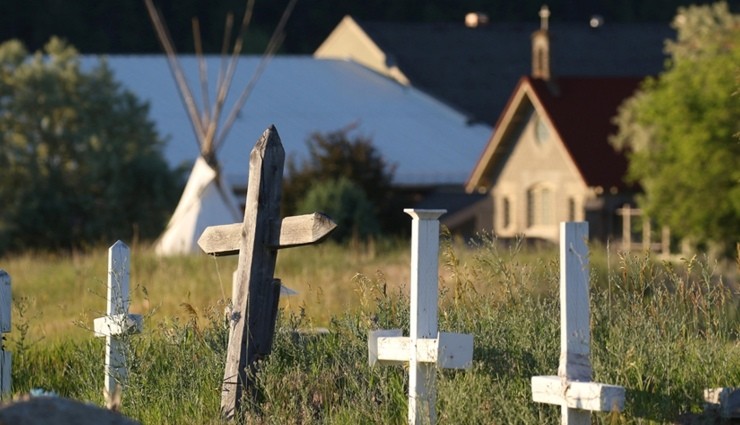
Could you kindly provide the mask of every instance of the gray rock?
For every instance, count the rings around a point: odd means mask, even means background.
[[[141,425],[140,423],[125,417],[119,413],[73,400],[59,397],[27,397],[20,400],[13,401],[0,406],[0,425],[137,425]]]
[[[740,388],[729,388],[717,388],[705,389],[704,394],[706,410],[717,412],[721,418],[725,418],[740,419]]]

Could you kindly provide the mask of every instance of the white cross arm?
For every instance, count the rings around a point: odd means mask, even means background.
[[[95,336],[99,337],[114,336],[129,334],[140,333],[143,327],[142,322],[142,316],[135,314],[117,314],[119,315],[106,316],[98,318],[94,320],[94,328]]]
[[[573,409],[608,412],[615,411],[621,412],[624,408],[625,396],[625,389],[620,386],[591,382],[569,381],[557,376],[533,376],[531,380],[533,401],[537,402],[560,405]]]
[[[384,364],[399,364],[408,363],[411,359],[411,355],[415,352],[416,361],[423,363],[435,363],[439,368],[454,369],[466,369],[471,367],[473,351],[473,336],[468,334],[449,333],[439,332],[436,339],[427,338],[414,340],[408,337],[401,337],[401,330],[383,330],[370,333],[369,340],[370,366],[377,362]]]
[[[370,366],[374,366],[378,362],[383,365],[398,364],[404,363],[401,361],[396,362],[385,360],[380,360],[379,357],[378,342],[380,338],[393,337],[402,337],[403,333],[401,329],[391,329],[389,330],[377,330],[368,332],[368,361]]]

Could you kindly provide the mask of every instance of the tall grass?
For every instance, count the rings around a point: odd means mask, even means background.
[[[33,253],[0,259],[0,267],[11,275],[14,301],[24,303],[26,317],[34,324],[28,330],[28,341],[42,340],[52,342],[62,339],[85,339],[90,337],[92,322],[95,318],[105,315],[107,274],[107,247],[101,247],[86,253],[57,254]],[[275,277],[281,278],[284,285],[298,292],[296,296],[284,297],[280,304],[286,311],[297,312],[304,310],[317,325],[326,325],[335,313],[355,308],[358,302],[352,278],[359,273],[371,275],[382,270],[396,286],[409,279],[409,255],[405,244],[395,239],[358,246],[351,248],[331,243],[279,251]],[[133,246],[131,257],[131,312],[149,316],[154,323],[189,316],[191,307],[198,311],[206,310],[231,298],[232,276],[237,266],[237,257],[211,257],[204,254],[172,257],[157,257],[148,246]]]
[[[261,363],[255,381],[260,395],[258,401],[248,403],[242,422],[255,424],[405,424],[407,373],[403,367],[368,367],[366,338],[368,330],[400,327],[408,330],[408,253],[401,243],[352,250],[331,245],[308,251],[280,252],[277,273],[288,286],[300,286],[308,297],[283,303],[272,354]],[[594,414],[595,423],[670,423],[687,414],[700,413],[703,388],[738,385],[740,381],[740,331],[739,298],[705,260],[695,257],[678,264],[663,263],[645,254],[612,254],[607,258],[605,247],[592,247],[592,360],[595,380],[627,387],[626,412]],[[559,354],[558,262],[556,250],[535,250],[486,238],[473,247],[444,243],[441,261],[440,330],[475,334],[474,366],[468,371],[439,371],[437,413],[441,424],[559,424],[559,408],[531,402],[530,376],[556,373]],[[230,276],[234,264],[187,258],[166,261],[147,256],[134,272],[146,283],[149,307],[143,334],[130,337],[129,380],[123,396],[123,412],[147,424],[219,424],[219,400],[227,333],[223,318],[224,296],[202,297],[201,293],[222,292],[214,282],[215,268]],[[14,354],[13,376],[16,393],[39,387],[67,396],[102,404],[102,341],[85,336],[36,340],[33,329],[45,320],[32,309],[34,292],[25,291],[14,317],[16,328],[6,345]],[[186,291],[178,289],[176,278],[196,276]],[[93,268],[82,256],[72,262],[79,271]],[[317,325],[329,328],[327,336],[303,332]],[[145,305],[143,292],[134,293],[134,305]],[[223,293],[228,297],[231,286],[224,281]],[[13,274],[15,291],[22,283]],[[81,273],[58,271],[74,277]],[[142,254],[133,252],[132,263]]]

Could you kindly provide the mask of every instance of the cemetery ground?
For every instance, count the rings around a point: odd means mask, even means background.
[[[281,309],[272,354],[261,362],[256,381],[260,394],[256,404],[247,403],[246,424],[405,424],[408,375],[403,366],[373,367],[368,366],[367,330],[409,327],[409,241],[382,241],[344,247],[330,243],[280,252],[274,276],[299,294],[280,298]],[[698,256],[671,265],[643,253],[621,254],[612,247],[592,245],[590,249],[591,273],[591,356],[594,380],[622,386],[627,390],[624,413],[593,413],[594,423],[682,423],[702,412],[704,388],[740,385],[740,296],[737,288],[718,273],[714,264]],[[559,407],[532,402],[530,377],[557,373],[559,352],[558,248],[537,249],[485,239],[472,248],[445,240],[441,250],[439,328],[474,334],[473,368],[466,370],[447,370],[438,372],[437,417],[441,424],[559,423]],[[144,315],[143,333],[126,337],[128,381],[122,395],[121,412],[145,424],[221,424],[219,408],[228,334],[225,313],[237,258],[200,255],[176,258],[157,258],[149,248],[133,243],[131,253],[131,312]],[[13,327],[3,344],[13,355],[12,381],[15,395],[39,388],[63,396],[102,405],[104,340],[93,336],[93,320],[106,314],[107,246],[86,253],[69,255],[29,254],[0,260],[13,282]],[[328,335],[310,332],[319,327],[328,329]],[[737,273],[736,266],[729,266],[729,274]]]

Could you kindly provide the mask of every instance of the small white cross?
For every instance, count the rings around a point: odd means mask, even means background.
[[[558,376],[536,376],[531,379],[533,401],[537,402],[561,405],[561,423],[571,425],[590,424],[590,411],[622,411],[624,406],[625,392],[624,387],[591,382],[592,374],[590,359],[589,265],[586,241],[588,237],[588,222],[583,222],[560,223],[560,270],[561,352],[558,372]]]
[[[472,365],[473,343],[473,336],[466,334],[442,333],[437,331],[438,315],[438,282],[439,218],[446,210],[423,210],[405,209],[406,213],[412,216],[410,312],[410,324],[409,337],[403,337],[400,329],[373,331],[368,336],[369,361],[372,366],[377,362],[383,364],[409,364],[409,401],[408,424],[436,424],[435,402],[436,398],[436,367],[447,368],[468,368]]]
[[[110,404],[116,396],[120,396],[120,384],[126,380],[127,376],[124,347],[121,337],[127,334],[140,333],[142,328],[142,316],[128,313],[129,305],[130,249],[120,240],[109,248],[108,265],[107,304],[107,315],[94,320],[94,332],[97,337],[106,337],[105,375],[104,396]]]

